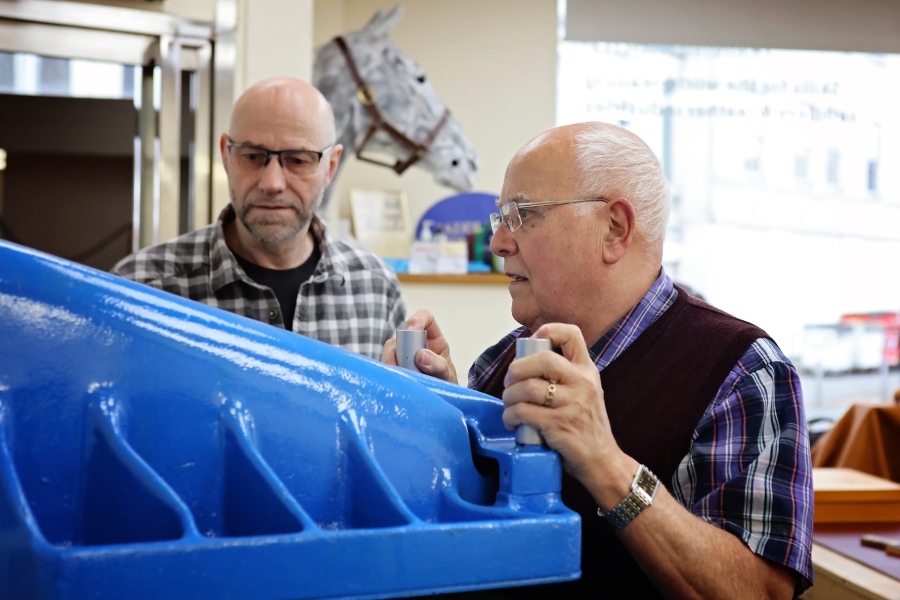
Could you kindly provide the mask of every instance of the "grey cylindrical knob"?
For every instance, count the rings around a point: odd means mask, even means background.
[[[545,338],[520,338],[516,340],[516,358],[519,359],[542,352],[552,350],[552,345],[550,340]]]
[[[414,330],[400,329],[396,331],[396,350],[397,364],[402,368],[418,372],[420,372],[416,365],[415,358],[417,352],[422,349],[426,348],[426,341],[427,333],[423,330]]]
[[[516,358],[520,359],[540,352],[552,350],[552,345],[550,339],[538,338],[520,338],[516,340]],[[521,425],[517,427],[515,435],[516,443],[520,445],[540,445],[544,444],[544,440],[539,431],[533,427],[526,425]]]

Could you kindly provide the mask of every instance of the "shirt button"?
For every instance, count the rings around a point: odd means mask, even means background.
[[[268,312],[268,317],[270,321],[275,321],[278,317],[278,311],[274,309],[270,309]]]

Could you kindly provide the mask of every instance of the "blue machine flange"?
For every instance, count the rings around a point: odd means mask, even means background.
[[[502,404],[493,398],[417,374],[396,370],[337,348],[6,242],[0,242],[0,598],[381,598],[572,580],[580,575],[580,520],[560,502],[561,464],[556,452],[518,448],[501,422]]]

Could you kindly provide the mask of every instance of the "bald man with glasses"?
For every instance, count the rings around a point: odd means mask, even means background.
[[[565,468],[561,501],[582,516],[582,580],[536,591],[548,597],[585,598],[612,595],[640,598],[791,598],[811,585],[812,486],[809,447],[799,378],[794,367],[764,331],[701,302],[673,283],[662,267],[662,250],[669,210],[669,188],[657,159],[643,141],[623,128],[603,123],[584,123],[548,130],[521,149],[509,164],[492,226],[491,251],[505,259],[513,316],[522,326],[482,353],[469,372],[468,385],[504,401],[503,421],[509,429],[527,426],[537,430],[548,447],[559,452]],[[416,354],[419,370],[452,382],[458,382],[449,347],[431,312],[419,311],[408,320],[407,328],[427,330],[427,347]],[[516,339],[531,337],[548,338],[556,349],[515,360]],[[382,361],[396,365],[395,341],[386,343]],[[503,595],[535,597],[536,589],[505,590]]]
[[[232,199],[215,223],[162,244],[144,249],[120,261],[112,270],[115,274],[191,299],[366,355],[377,359],[384,344],[405,321],[406,312],[396,275],[376,255],[330,237],[315,212],[337,170],[343,148],[337,143],[332,108],[313,86],[293,78],[272,78],[260,82],[247,89],[234,106],[229,131],[221,136],[220,149]]]

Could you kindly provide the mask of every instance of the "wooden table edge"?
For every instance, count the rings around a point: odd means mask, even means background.
[[[900,581],[867,566],[819,544],[813,543],[812,548],[812,557],[814,569],[814,578],[822,577],[839,580],[847,584],[855,591],[874,599],[883,599],[900,600]]]

